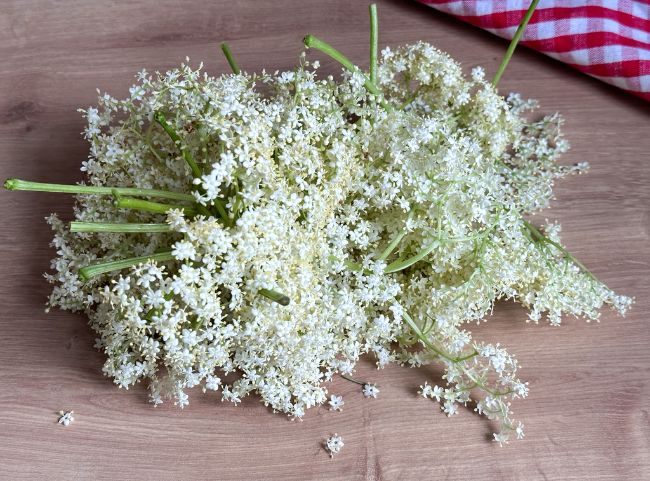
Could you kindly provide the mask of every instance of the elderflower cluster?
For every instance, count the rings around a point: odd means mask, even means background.
[[[97,346],[108,356],[103,370],[122,388],[146,379],[154,404],[169,398],[182,407],[188,404],[188,388],[221,391],[221,399],[237,403],[248,394],[257,393],[266,405],[297,418],[328,399],[325,383],[336,373],[350,374],[361,355],[372,352],[380,368],[392,361],[413,366],[442,362],[447,388],[423,386],[421,395],[437,400],[450,417],[479,390],[476,411],[501,424],[495,439],[503,444],[511,433],[523,437],[523,427],[511,419],[510,401],[528,395],[528,385],[517,378],[517,360],[500,346],[474,342],[466,325],[487,318],[497,300],[511,298],[528,308],[530,322],[545,318],[556,326],[566,314],[597,320],[604,303],[624,314],[632,301],[611,291],[585,270],[559,243],[559,226],[533,227],[524,216],[549,205],[554,180],[585,169],[585,165],[559,166],[556,160],[568,147],[560,132],[561,117],[554,115],[530,122],[524,114],[536,105],[515,95],[502,99],[477,67],[467,78],[456,61],[425,42],[383,51],[376,81],[382,97],[369,93],[362,72],[345,72],[341,79],[317,76],[317,63],[302,59],[295,71],[211,77],[185,65],[164,74],[141,73],[127,100],[100,95],[98,107],[85,109],[90,156],[82,165],[89,185],[155,189],[190,194],[195,202],[174,204],[164,213],[117,207],[101,195],[79,195],[74,218],[82,222],[167,224],[166,233],[73,233],[54,215],[49,220],[55,230],[51,306],[85,311],[98,335]],[[85,280],[77,274],[83,266],[169,251],[166,260],[145,262]],[[379,389],[368,384],[363,395],[375,398]],[[331,409],[341,409],[342,399],[331,396]],[[337,453],[343,443],[337,441],[329,449]],[[157,115],[164,115],[168,129],[162,127]]]

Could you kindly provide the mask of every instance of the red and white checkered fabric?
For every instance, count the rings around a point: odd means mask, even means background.
[[[650,0],[540,0],[520,43],[561,61],[585,73],[650,101]],[[453,15],[464,21],[480,27],[504,38],[511,39],[530,4],[530,0],[417,0],[436,9]]]

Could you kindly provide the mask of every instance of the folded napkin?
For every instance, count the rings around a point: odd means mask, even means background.
[[[538,5],[524,33],[520,43],[561,61],[591,76],[625,90],[646,100],[650,100],[650,0],[541,0]],[[530,0],[416,0],[433,8],[450,14],[462,20],[482,28],[504,38],[511,39],[530,4]]]

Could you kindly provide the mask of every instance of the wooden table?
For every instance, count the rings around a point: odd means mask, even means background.
[[[499,305],[493,319],[476,330],[479,337],[504,344],[522,361],[521,376],[531,382],[531,396],[513,407],[526,426],[526,439],[501,448],[488,440],[493,426],[467,409],[448,420],[435,404],[415,395],[419,384],[440,382],[438,369],[389,368],[377,372],[369,359],[359,363],[357,377],[377,382],[382,388],[378,399],[364,400],[356,385],[337,379],[330,388],[347,401],[342,414],[315,407],[300,423],[272,414],[253,397],[238,407],[220,403],[219,396],[195,394],[186,410],[148,405],[144,387],[121,391],[100,373],[104,357],[93,349],[93,337],[82,316],[58,311],[43,313],[49,287],[41,276],[54,252],[48,245],[51,234],[43,219],[52,210],[70,218],[71,198],[55,194],[0,192],[1,317],[0,321],[0,479],[89,479],[458,480],[606,480],[650,479],[650,344],[649,315],[650,153],[649,105],[523,48],[514,57],[500,85],[503,92],[515,90],[540,100],[543,112],[561,111],[566,118],[566,133],[573,146],[564,162],[590,161],[591,173],[559,183],[556,202],[546,216],[563,222],[565,243],[609,286],[638,300],[627,318],[620,319],[607,310],[598,325],[568,318],[561,328],[525,324],[523,310],[508,304]],[[84,123],[76,108],[95,104],[95,87],[124,97],[138,69],[164,70],[179,64],[188,55],[213,75],[229,70],[217,44],[227,39],[244,69],[285,69],[294,66],[304,33],[312,33],[329,40],[362,66],[367,66],[368,19],[366,2],[277,0],[273,2],[205,0],[177,1],[134,0],[130,1],[4,0],[0,12],[0,158],[1,175],[53,182],[80,181],[79,167],[88,149],[79,134]],[[427,40],[461,61],[467,69],[481,63],[492,76],[507,43],[410,1],[379,1],[381,45]],[[334,431],[345,437],[344,451],[332,461],[320,444]],[[66,428],[57,424],[57,410],[75,410],[76,421]],[[321,56],[325,71],[337,72],[339,67]]]

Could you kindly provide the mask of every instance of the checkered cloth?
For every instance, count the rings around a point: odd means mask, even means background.
[[[538,5],[524,33],[520,43],[561,61],[580,71],[650,101],[650,0],[541,0]],[[504,38],[511,39],[530,4],[530,0],[417,0],[422,3],[489,31]]]

